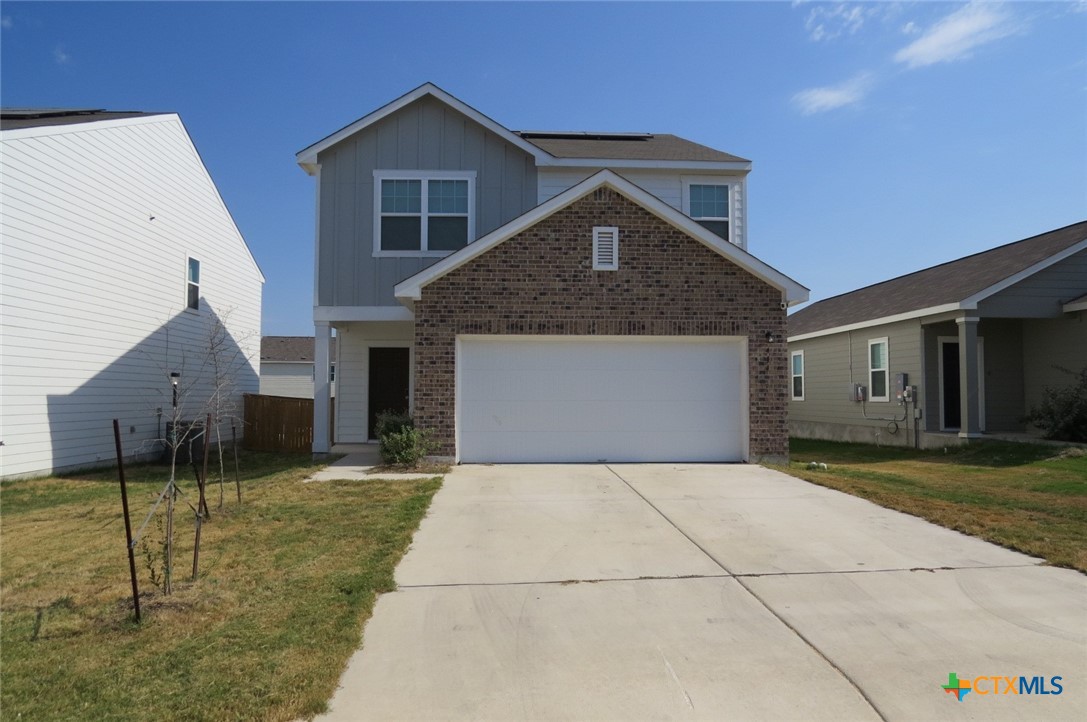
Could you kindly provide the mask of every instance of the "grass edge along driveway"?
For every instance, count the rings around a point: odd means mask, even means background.
[[[1080,448],[988,441],[961,447],[918,451],[911,449],[793,438],[790,444],[790,465],[770,467],[816,484],[841,491],[1020,552],[1044,558],[1050,564],[1087,572],[1087,454]],[[807,468],[810,462],[828,465],[826,470]]]
[[[193,521],[179,508],[174,594],[166,598],[149,580],[149,563],[140,549],[137,558],[144,623],[133,624],[123,523],[115,471],[2,483],[0,488],[2,555],[0,590],[2,663],[0,667],[0,705],[5,719],[223,720],[227,719],[293,720],[323,711],[371,613],[377,595],[395,588],[393,573],[441,480],[300,483],[319,467],[307,455],[249,454],[243,456],[243,505],[238,507],[229,481],[223,513],[217,513],[218,487],[208,490],[212,519],[202,527],[201,578],[191,584]],[[129,493],[134,525],[139,525],[167,478],[162,466],[140,466],[129,469]],[[146,527],[152,556],[164,534],[154,521]],[[192,497],[191,475],[182,485]]]

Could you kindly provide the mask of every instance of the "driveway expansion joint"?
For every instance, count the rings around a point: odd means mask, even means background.
[[[883,722],[887,722],[888,718],[869,696],[855,679],[831,659],[807,637],[775,610],[746,583],[743,577],[735,574],[705,548],[696,541],[614,469],[610,464],[604,464],[606,468],[629,488],[650,507],[713,562],[731,577],[754,599],[769,613],[794,634],[816,654],[845,679]]]

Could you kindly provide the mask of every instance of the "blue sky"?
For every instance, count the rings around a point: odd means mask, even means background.
[[[753,160],[749,186],[749,250],[812,289],[812,301],[1087,218],[1087,2],[1019,3],[550,3],[31,3],[6,0],[0,10],[0,98],[5,106],[76,107],[178,111],[266,276],[263,329],[266,334],[311,334],[314,183],[294,162],[295,152],[428,80],[510,128],[670,132]]]

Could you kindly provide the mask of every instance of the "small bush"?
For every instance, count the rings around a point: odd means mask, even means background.
[[[1076,379],[1071,385],[1057,388],[1047,386],[1043,389],[1041,403],[1030,410],[1026,420],[1043,430],[1047,439],[1075,442],[1087,442],[1087,366],[1077,373],[1062,367],[1054,367]]]
[[[397,431],[392,431],[380,436],[380,454],[385,464],[405,466],[414,466],[437,447],[435,443],[431,438],[429,430],[413,428],[414,426],[407,425],[402,427]]]
[[[377,414],[375,425],[375,431],[376,437],[380,440],[385,436],[391,433],[397,433],[406,428],[413,428],[414,424],[410,415],[405,411],[385,410]]]

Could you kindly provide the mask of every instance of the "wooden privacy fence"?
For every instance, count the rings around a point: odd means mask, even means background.
[[[250,450],[265,451],[289,451],[308,452],[312,449],[314,403],[312,399],[250,394],[244,394],[244,411],[245,429],[243,439],[243,447]],[[330,401],[330,435],[332,437],[335,399]]]

